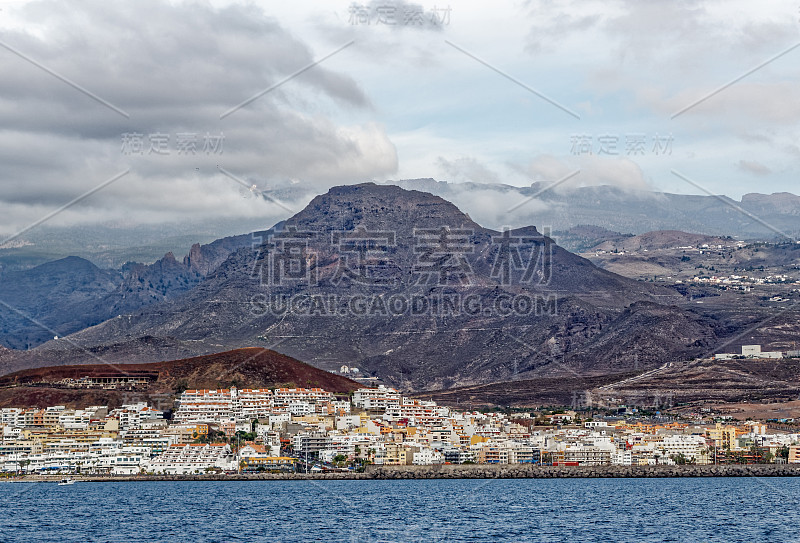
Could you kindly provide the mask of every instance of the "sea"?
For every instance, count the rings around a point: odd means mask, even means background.
[[[190,482],[79,482],[68,487],[49,483],[0,483],[0,538],[1,542],[152,542],[187,543],[256,541],[275,542],[506,542],[781,542],[800,541],[800,478],[741,478],[613,479],[405,480]]]

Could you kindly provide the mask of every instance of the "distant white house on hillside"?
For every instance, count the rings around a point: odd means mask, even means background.
[[[741,355],[730,353],[719,353],[714,355],[714,360],[728,360],[740,357],[751,359],[780,359],[784,357],[784,353],[780,351],[761,351],[761,345],[743,345],[741,349]]]

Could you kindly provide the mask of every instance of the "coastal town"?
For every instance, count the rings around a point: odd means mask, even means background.
[[[389,466],[460,464],[539,464],[553,466],[629,466],[800,463],[800,427],[794,427],[794,421],[737,421],[707,413],[692,413],[681,417],[647,414],[625,407],[605,413],[555,409],[520,411],[460,411],[428,401],[406,397],[398,390],[382,385],[337,395],[319,388],[304,388],[183,390],[169,409],[158,409],[141,401],[111,409],[105,406],[0,409],[0,473],[6,477],[37,475],[185,475],[342,471],[359,471],[371,464]]]

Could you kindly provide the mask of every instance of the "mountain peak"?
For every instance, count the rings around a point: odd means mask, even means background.
[[[95,270],[99,269],[90,261],[81,257],[75,256],[69,256],[64,258],[42,264],[36,267],[36,269],[45,272],[81,269],[82,270]]]
[[[443,226],[471,228],[476,231],[484,229],[453,204],[442,198],[426,192],[404,189],[394,185],[380,185],[373,183],[332,187],[326,194],[315,197],[307,207],[286,222],[287,227],[318,232],[333,231],[347,231],[363,228],[369,230],[403,230],[411,228],[439,228]]]

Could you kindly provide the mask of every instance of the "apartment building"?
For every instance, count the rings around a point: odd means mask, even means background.
[[[202,473],[211,470],[236,470],[236,464],[232,456],[230,446],[226,444],[180,444],[170,446],[166,451],[145,463],[146,470],[157,474],[170,474],[181,475]]]
[[[207,422],[232,419],[234,414],[230,389],[211,390],[203,389],[191,389],[183,392],[178,402],[178,408],[173,415],[173,421],[180,424],[199,422]]]
[[[383,464],[388,465],[412,465],[415,454],[420,452],[421,448],[419,446],[415,446],[403,443],[387,443],[385,446],[385,455],[383,459]]]
[[[295,435],[292,439],[293,448],[295,453],[304,457],[316,455],[319,451],[330,448],[331,438],[326,432],[302,432]]]
[[[656,448],[663,452],[667,458],[672,458],[679,455],[684,457],[687,461],[691,461],[698,464],[707,464],[709,460],[707,449],[706,439],[702,436],[696,435],[670,435],[663,438],[661,442],[656,444]]]
[[[566,465],[573,464],[583,466],[595,466],[610,465],[613,450],[594,446],[575,445],[566,447],[563,452],[563,460]]]
[[[737,443],[737,438],[745,433],[745,430],[736,426],[725,426],[720,423],[716,423],[714,428],[706,429],[706,435],[714,444],[717,448],[722,449],[736,450],[738,448]]]
[[[235,417],[239,419],[252,420],[269,417],[274,403],[273,393],[267,389],[240,389],[236,395],[233,395],[233,405]]]
[[[378,388],[365,388],[359,389],[353,393],[352,403],[356,407],[368,410],[384,411],[390,408],[395,408],[400,406],[401,394],[395,389],[380,384]]]
[[[315,404],[319,402],[330,402],[334,401],[334,397],[333,393],[328,392],[320,388],[313,388],[309,389],[301,388],[278,388],[273,392],[275,406],[288,406],[293,402],[301,402]]]
[[[272,408],[276,401],[271,391],[267,389],[238,389],[232,386],[230,389],[208,390],[187,390],[181,394],[178,404],[178,408],[172,417],[177,423],[211,422],[232,420],[243,422],[267,417],[272,413]]]

